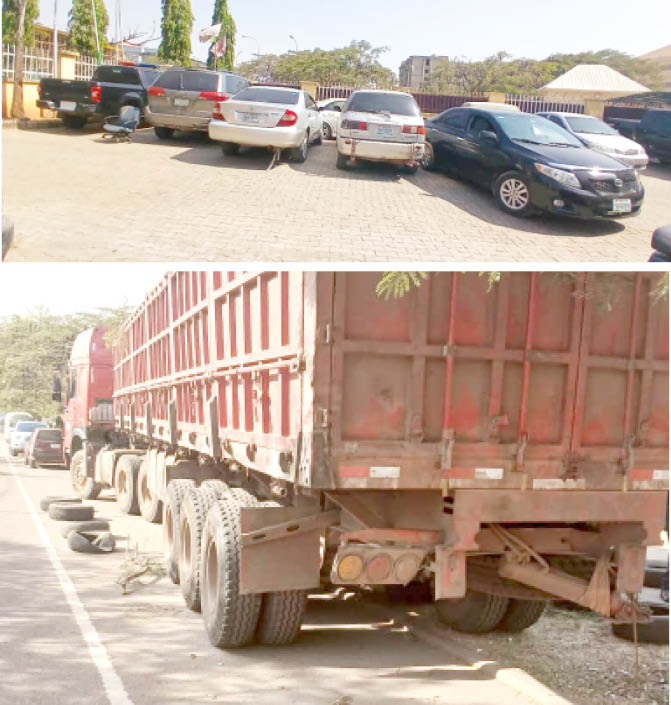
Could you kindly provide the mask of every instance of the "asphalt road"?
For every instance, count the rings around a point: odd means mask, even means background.
[[[121,516],[110,496],[96,501],[96,516],[109,518],[118,541],[118,551],[110,555],[75,554],[68,549],[57,524],[38,508],[43,495],[69,493],[68,475],[63,469],[28,469],[21,458],[10,458],[3,443],[0,447],[0,699],[2,705],[168,705],[206,703],[273,705],[411,705],[438,703],[450,705],[527,705],[533,701],[499,680],[481,663],[455,657],[458,640],[442,648],[440,642],[417,638],[415,632],[383,612],[379,605],[327,595],[312,595],[303,631],[294,645],[282,648],[254,647],[222,652],[208,643],[199,615],[186,610],[178,589],[166,578],[124,596],[116,583],[128,537],[145,552],[160,550],[161,526],[146,524],[141,518]]]

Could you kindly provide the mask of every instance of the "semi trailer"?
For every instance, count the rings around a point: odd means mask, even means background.
[[[375,293],[379,272],[189,272],[168,273],[123,325],[114,354],[114,427],[103,440],[85,439],[82,456],[87,485],[74,483],[82,496],[92,496],[103,486],[115,487],[123,509],[164,524],[167,569],[191,609],[202,611],[209,639],[216,645],[228,649],[252,642],[288,644],[300,629],[306,592],[326,583],[339,586],[431,586],[439,618],[457,630],[480,633],[495,629],[521,631],[538,621],[548,600],[569,600],[615,621],[645,621],[650,615],[635,601],[644,579],[646,545],[658,544],[665,522],[668,481],[669,387],[669,304],[656,273],[502,273],[491,278],[472,273],[435,273],[401,298],[386,300]]]

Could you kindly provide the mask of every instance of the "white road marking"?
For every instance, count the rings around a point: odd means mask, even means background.
[[[110,705],[134,705],[125,689],[123,683],[113,665],[105,647],[102,642],[66,571],[26,490],[21,479],[9,457],[3,452],[3,458],[11,469],[12,473],[22,495],[48,555],[74,617],[80,629],[82,636],[88,647],[91,658],[99,672]]]

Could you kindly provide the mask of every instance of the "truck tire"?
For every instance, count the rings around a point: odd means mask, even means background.
[[[85,454],[83,450],[78,450],[72,457],[70,465],[70,477],[72,486],[76,493],[83,499],[95,499],[99,494],[103,486],[95,482],[93,478],[86,476],[84,466]]]
[[[216,479],[209,479],[202,482],[199,489],[212,488],[216,495],[217,499],[221,498],[226,493],[229,491],[229,487],[227,483],[222,480]]]
[[[509,603],[505,613],[502,619],[496,627],[497,630],[512,633],[518,633],[532,626],[538,622],[545,611],[548,602],[544,600],[529,600],[509,598]]]
[[[61,535],[66,539],[72,531],[83,532],[109,531],[110,525],[108,520],[93,520],[68,522],[63,525],[60,531]]]
[[[227,495],[213,504],[208,513],[203,534],[201,558],[202,570],[202,590],[201,594],[202,610],[209,641],[218,648],[237,648],[248,644],[254,639],[261,606],[261,594],[242,595],[239,591],[241,538],[239,508],[242,503]]]
[[[307,603],[307,590],[287,590],[264,593],[256,632],[256,639],[260,644],[277,646],[290,644],[296,639],[301,627]],[[260,502],[259,506],[272,507],[277,507],[281,506],[278,502],[272,501]]]
[[[137,481],[140,463],[143,462],[139,456],[128,454],[124,454],[118,459],[115,475],[114,482],[116,494],[116,501],[119,509],[125,514],[139,515],[139,503],[137,491],[138,485]]]
[[[160,523],[162,516],[162,501],[150,491],[147,478],[148,466],[147,460],[143,458],[138,472],[137,489],[140,512],[143,518],[150,523]]]
[[[64,126],[69,129],[82,129],[85,125],[88,118],[74,115],[68,115],[62,114],[60,116]]]
[[[44,511],[48,511],[50,505],[56,502],[66,503],[73,504],[82,504],[82,499],[78,497],[60,496],[45,496],[40,501],[40,508]]]
[[[98,532],[85,532],[71,531],[67,537],[68,547],[75,552],[100,554],[113,552],[116,546],[114,537],[111,533],[106,531]]]
[[[94,513],[94,507],[76,503],[64,503],[54,502],[49,507],[48,514],[51,519],[62,521],[81,521],[93,519]]]
[[[169,482],[167,489],[167,494],[164,506],[163,526],[164,538],[164,552],[166,564],[166,572],[174,584],[179,584],[178,558],[180,541],[179,528],[180,509],[184,496],[189,489],[194,486],[194,481],[189,479],[176,479]]]
[[[467,590],[465,597],[460,599],[437,600],[435,604],[438,615],[441,620],[456,631],[474,634],[479,634],[493,631],[501,621],[507,609],[509,600],[505,597]]]
[[[188,608],[197,612],[201,610],[201,548],[202,538],[206,517],[211,506],[219,499],[212,487],[202,485],[198,488],[192,487],[186,493],[182,502],[179,519],[179,538],[178,571],[180,588],[185,602]]]

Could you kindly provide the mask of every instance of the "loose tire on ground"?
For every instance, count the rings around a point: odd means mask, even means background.
[[[94,515],[94,506],[72,503],[73,504],[55,502],[50,504],[48,512],[50,518],[55,520],[64,521],[83,521],[93,519]]]
[[[72,487],[79,496],[84,499],[95,499],[99,494],[103,486],[95,482],[93,478],[86,476],[84,463],[85,459],[85,455],[84,450],[78,450],[72,457],[70,465],[70,476]]]
[[[202,572],[201,603],[208,638],[212,644],[220,648],[236,648],[250,643],[254,638],[261,606],[261,594],[243,595],[239,594],[241,540],[239,503],[228,495],[215,503],[208,513],[203,534],[201,558]]]
[[[466,633],[478,634],[492,631],[501,621],[508,606],[508,598],[467,590],[466,597],[459,599],[438,600],[435,604],[436,610],[440,619],[454,630]]]
[[[194,486],[194,481],[189,479],[176,479],[169,482],[167,489],[166,500],[164,504],[163,528],[164,536],[164,553],[167,573],[173,583],[179,584],[179,575],[178,562],[180,541],[179,528],[180,509],[184,496],[189,489]]]
[[[138,478],[139,468],[142,461],[141,457],[129,454],[124,454],[118,460],[116,469],[114,482],[116,494],[116,501],[121,511],[125,514],[139,515],[139,503],[137,490],[138,486]]]
[[[147,521],[151,523],[160,523],[162,516],[162,501],[150,491],[148,484],[148,464],[146,459],[143,459],[138,472],[138,490],[137,492],[141,516]]]
[[[63,496],[46,496],[41,499],[39,504],[41,509],[44,511],[48,511],[50,504],[57,502],[73,504],[81,504],[83,500],[79,497]]]
[[[538,622],[545,611],[547,604],[546,600],[529,600],[509,598],[509,603],[502,619],[496,627],[497,630],[512,633],[518,633],[532,626]]]
[[[295,640],[300,630],[303,620],[307,602],[307,590],[288,590],[263,593],[262,598],[262,604],[256,631],[256,639],[260,644],[277,646],[290,644]],[[260,502],[259,506],[274,507],[280,507],[279,503],[273,501]]]
[[[99,532],[83,532],[73,531],[68,534],[67,540],[69,548],[75,552],[100,554],[113,552],[116,546],[114,536],[110,533],[105,531]]]
[[[60,530],[61,535],[65,538],[73,531],[82,532],[86,532],[109,531],[110,526],[109,521],[101,519],[97,520],[93,520],[68,522],[63,525]]]

